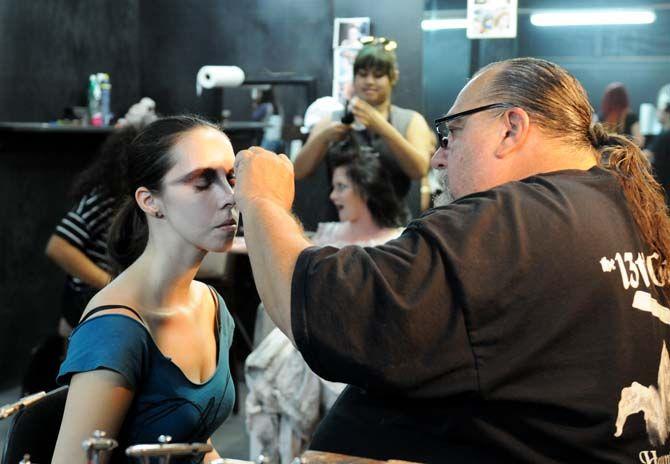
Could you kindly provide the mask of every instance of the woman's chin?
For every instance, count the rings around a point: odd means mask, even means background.
[[[209,251],[220,253],[226,252],[230,251],[233,245],[233,241],[234,235],[228,239],[227,238],[225,242],[219,244],[216,246],[211,248]]]

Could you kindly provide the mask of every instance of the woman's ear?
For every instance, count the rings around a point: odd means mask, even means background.
[[[160,218],[164,217],[161,210],[161,206],[160,199],[155,196],[150,190],[145,187],[139,187],[135,192],[135,200],[142,211],[151,216],[154,216]]]
[[[399,78],[399,70],[396,66],[392,72],[391,77],[390,75],[391,81],[391,85],[394,86],[395,86]]]

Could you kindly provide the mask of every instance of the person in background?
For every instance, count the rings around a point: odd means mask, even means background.
[[[601,101],[601,110],[598,116],[599,120],[607,130],[624,135],[630,138],[640,147],[644,146],[644,136],[641,134],[639,122],[637,115],[630,111],[630,102],[627,90],[623,84],[619,82],[615,82],[608,85],[606,88]]]
[[[409,190],[412,179],[421,179],[428,172],[430,155],[435,145],[435,138],[423,117],[415,111],[398,107],[392,104],[392,91],[398,80],[399,74],[395,51],[396,43],[383,38],[370,39],[358,53],[354,65],[354,96],[345,110],[352,112],[355,124],[341,122],[342,115],[336,113],[322,120],[313,127],[305,144],[295,158],[295,179],[302,179],[312,174],[329,152],[342,149],[341,143],[354,126],[359,126],[358,135],[375,152],[379,153],[381,164],[388,172],[397,197],[404,202]]]
[[[47,244],[45,252],[48,257],[68,274],[61,305],[62,313],[59,332],[66,337],[78,322],[85,306],[95,293],[111,281],[111,265],[107,251],[107,235],[124,188],[124,159],[126,150],[139,131],[133,126],[127,126],[113,132],[104,143],[99,156],[78,178],[73,187],[72,196],[78,200],[71,210],[61,220]]]
[[[399,238],[377,247],[317,247],[306,238],[290,212],[294,194],[293,166],[288,158],[255,147],[238,152],[235,165],[238,181],[234,197],[245,219],[245,237],[256,284],[266,309],[281,331],[292,340],[316,375],[349,385],[316,430],[310,448],[377,459],[402,459],[416,462],[481,463],[659,462],[670,457],[668,406],[670,402],[670,325],[667,283],[670,279],[670,222],[660,186],[653,180],[647,159],[633,142],[594,123],[591,106],[582,85],[562,67],[542,59],[518,58],[491,64],[476,73],[461,91],[446,115],[434,121],[442,144],[431,160],[445,192],[435,208],[409,223]]]
[[[328,381],[317,376],[307,365],[300,354],[282,332],[275,328],[261,304],[257,321],[258,335],[262,340],[247,359],[245,365],[246,378],[249,391],[246,400],[247,427],[250,435],[250,459],[256,459],[258,455],[275,456],[275,462],[288,464],[305,450],[319,421],[331,407],[346,385]],[[373,246],[381,244],[400,236],[407,219],[402,203],[396,197],[387,172],[382,168],[379,158],[371,153],[350,150],[332,154],[330,162],[333,169],[331,201],[337,206],[340,222],[319,223],[318,231],[310,238],[315,245],[341,247],[350,245]]]
[[[72,208],[61,220],[48,241],[45,251],[46,256],[67,274],[60,304],[60,313],[58,331],[48,336],[33,348],[22,382],[22,395],[56,389],[55,377],[65,354],[67,337],[78,321],[88,301],[96,292],[111,280],[111,267],[107,254],[106,238],[123,186],[122,168],[125,149],[138,131],[133,126],[115,131],[109,136],[92,162],[75,180],[70,194],[77,201]]]
[[[71,334],[66,358],[60,369],[57,381],[70,386],[53,459],[53,464],[85,462],[81,442],[98,428],[120,442],[114,462],[122,459],[125,447],[142,443],[156,443],[159,435],[170,435],[173,442],[205,442],[231,412],[235,398],[228,360],[234,324],[221,296],[210,287],[193,279],[207,251],[223,252],[231,248],[238,217],[233,195],[235,181],[233,149],[227,136],[216,126],[191,116],[177,116],[156,120],[134,138],[127,157],[125,190],[109,235],[109,252],[120,273],[91,299],[80,322]],[[214,450],[205,457],[206,463],[219,457]]]
[[[666,193],[666,201],[670,201],[670,83],[661,88],[658,94],[657,105],[657,118],[662,127],[662,131],[652,141],[646,150],[653,164],[655,175],[658,181],[663,187]]]
[[[99,156],[76,178],[71,195],[77,202],[61,221],[47,243],[45,254],[67,274],[66,283],[61,306],[62,316],[59,323],[59,333],[63,336],[67,336],[78,322],[85,306],[95,293],[111,280],[111,265],[107,251],[107,234],[118,205],[119,199],[125,187],[125,162],[126,150],[139,130],[157,119],[155,111],[155,104],[152,99],[145,97],[137,103],[131,106],[126,114],[116,123],[116,129],[103,144]]]

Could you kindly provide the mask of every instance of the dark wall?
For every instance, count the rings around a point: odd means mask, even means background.
[[[210,94],[198,99],[195,92],[196,74],[203,64],[235,64],[227,57],[228,49],[228,32],[225,26],[229,13],[228,4],[233,2],[210,0],[162,0],[157,2],[141,2],[139,10],[141,28],[139,34],[141,46],[141,61],[139,77],[143,96],[149,96],[157,102],[157,110],[163,114],[196,113],[216,119],[220,114],[219,101]]]
[[[469,75],[472,57],[476,58],[475,69],[494,61],[519,56],[534,56],[548,59],[565,67],[579,79],[587,90],[593,106],[598,109],[604,88],[609,82],[622,81],[628,89],[633,110],[637,111],[642,102],[655,102],[658,89],[670,79],[670,9],[656,9],[657,21],[652,25],[592,27],[565,27],[541,28],[530,25],[529,10],[535,8],[556,8],[557,2],[550,0],[529,0],[520,2],[520,13],[518,23],[518,35],[516,39],[467,40],[464,30],[424,31],[424,94],[426,113],[432,117],[447,111]],[[640,0],[590,0],[588,4],[596,7],[647,6],[656,2]],[[464,15],[466,2],[453,1],[447,2],[430,0],[426,3],[428,13],[434,8],[462,9]],[[560,8],[584,7],[584,2],[575,0],[561,1]]]
[[[86,87],[89,74],[96,72],[110,72],[112,83],[112,110],[117,113],[124,110],[140,96],[138,35],[139,29],[139,0],[98,0],[94,3],[65,0],[3,0],[0,4],[0,29],[2,36],[0,43],[0,121],[45,121],[60,118],[65,107],[86,104]]]

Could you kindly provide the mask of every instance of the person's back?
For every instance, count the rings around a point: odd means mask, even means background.
[[[434,312],[454,312],[438,339],[424,338],[434,324],[444,324],[443,316],[418,320],[413,333],[372,340],[365,347],[369,365],[381,365],[390,350],[413,352],[432,361],[423,365],[389,367],[377,379],[353,372],[347,380],[366,389],[350,388],[340,399],[340,414],[328,418],[312,447],[328,450],[333,442],[349,444],[339,450],[358,455],[363,447],[369,456],[407,456],[427,462],[438,462],[447,455],[450,462],[553,462],[623,462],[643,452],[668,454],[668,445],[645,432],[644,410],[651,429],[661,432],[666,422],[652,418],[656,408],[632,401],[636,395],[654,397],[654,385],[661,383],[663,338],[670,337],[670,328],[654,315],[652,299],[667,305],[654,283],[652,260],[639,238],[615,177],[598,167],[586,172],[566,171],[534,177],[460,199],[449,207],[435,210],[409,225],[428,241],[442,242],[439,251],[445,257],[423,288],[433,288],[434,280],[447,279],[454,291],[450,301],[435,293],[424,298],[436,302]],[[328,378],[345,368],[336,355],[319,357],[320,374]],[[342,335],[334,330],[330,339],[313,347],[317,352]],[[366,318],[370,302],[359,300],[359,318]],[[484,260],[491,264],[484,270],[472,264]],[[439,359],[428,356],[432,352],[443,353]],[[620,420],[622,435],[615,438]],[[597,342],[605,333],[607,343]],[[630,389],[635,381],[644,386]],[[356,411],[355,419],[346,413]],[[452,247],[458,242],[457,255]]]

